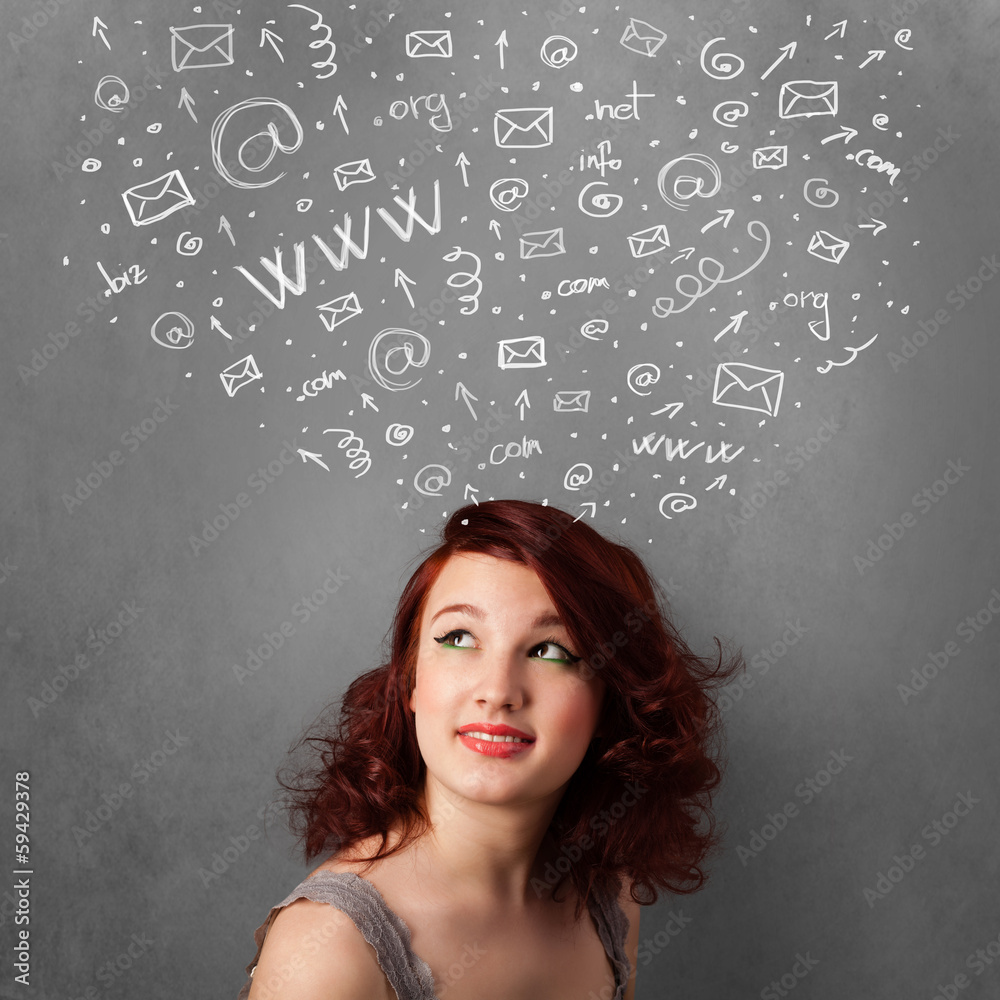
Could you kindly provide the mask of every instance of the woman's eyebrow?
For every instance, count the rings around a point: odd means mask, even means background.
[[[465,614],[474,619],[481,621],[487,617],[486,612],[474,605],[462,603],[445,606],[434,614],[430,621],[432,623],[440,616],[449,612],[457,612]],[[563,621],[557,613],[549,612],[539,615],[529,626],[534,629],[557,627],[563,626]]]

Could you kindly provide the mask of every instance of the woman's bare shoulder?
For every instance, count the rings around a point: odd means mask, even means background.
[[[328,904],[299,898],[281,910],[270,926],[253,976],[249,1000],[287,1000],[317,997],[326,1000],[391,1000],[394,994],[378,963],[375,951],[347,915]]]

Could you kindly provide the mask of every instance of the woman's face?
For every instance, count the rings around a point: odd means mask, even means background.
[[[418,744],[429,775],[457,795],[494,804],[518,804],[560,795],[582,760],[598,724],[605,684],[598,676],[582,678],[571,639],[539,577],[525,565],[476,553],[452,555],[429,591],[421,618],[415,682],[409,705],[414,712]],[[508,726],[531,742],[497,742],[463,734],[461,730],[483,734]]]

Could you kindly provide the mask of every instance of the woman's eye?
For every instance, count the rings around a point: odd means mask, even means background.
[[[554,642],[546,641],[537,645],[535,648],[540,654],[538,658],[572,663],[576,662],[581,658],[570,653],[563,647]]]
[[[435,637],[435,641],[442,645],[458,648],[474,648],[474,642],[471,633],[463,629],[457,629],[451,631],[440,637]]]

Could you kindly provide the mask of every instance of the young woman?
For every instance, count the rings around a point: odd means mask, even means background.
[[[412,575],[396,608],[390,662],[354,680],[343,699],[338,726],[322,728],[299,744],[315,751],[309,766],[288,783],[294,824],[302,834],[307,859],[329,857],[278,906],[254,935],[258,948],[239,1000],[632,1000],[635,988],[640,904],[655,903],[658,891],[693,892],[706,881],[702,863],[715,840],[709,796],[721,777],[715,755],[719,716],[708,693],[740,664],[695,658],[659,608],[655,584],[637,556],[558,508],[508,499],[464,507],[449,518],[441,542]]]

